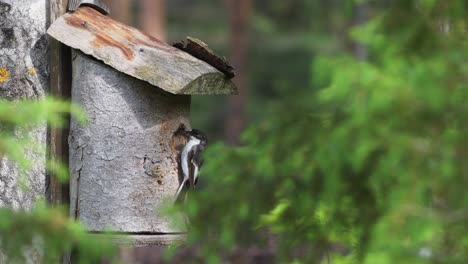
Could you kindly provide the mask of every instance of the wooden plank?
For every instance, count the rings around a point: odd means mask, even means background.
[[[91,237],[94,237],[98,239],[102,239],[107,240],[116,245],[121,246],[143,247],[156,246],[165,246],[184,242],[186,239],[186,234],[148,234],[144,235],[138,234],[108,234],[100,233],[98,234],[91,234]]]
[[[118,255],[119,259],[122,263],[162,263],[166,251],[169,245],[182,245],[186,239],[186,234],[133,234],[129,235],[127,234],[123,235],[103,234],[93,234],[92,236],[96,239],[108,241],[118,246],[119,251]],[[103,261],[102,264],[111,263],[108,261]],[[176,263],[185,263],[183,262],[173,262]]]
[[[66,100],[70,98],[71,86],[71,49],[53,38],[49,38],[50,48],[50,88],[49,95],[57,98]],[[68,125],[63,128],[49,128],[49,159],[60,162],[65,165],[68,165]],[[68,184],[64,184],[59,182],[56,176],[49,172],[48,175],[48,188],[47,197],[50,204],[55,205],[68,206],[69,202],[69,188]],[[49,2],[49,12],[48,23],[50,24],[66,12],[67,4],[67,0],[53,0]]]
[[[118,22],[101,14],[97,11],[85,6],[79,8],[73,13],[66,14],[53,23],[48,31],[50,35],[68,46],[79,50],[100,60],[118,70],[131,76],[148,82],[168,92],[175,94],[236,94],[235,85],[224,74],[208,63],[194,57],[189,54],[143,32]]]

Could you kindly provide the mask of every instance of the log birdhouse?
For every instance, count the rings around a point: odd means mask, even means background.
[[[89,120],[86,126],[71,120],[69,143],[71,215],[83,223],[91,231],[111,231],[135,233],[176,233],[161,215],[159,209],[165,197],[172,198],[176,192],[180,179],[178,155],[181,147],[175,132],[182,127],[190,128],[189,119],[191,95],[224,95],[237,93],[232,80],[232,68],[222,59],[213,54],[203,43],[192,39],[171,46],[138,30],[117,22],[89,7],[81,7],[74,12],[66,14],[54,22],[48,30],[49,35],[75,50],[73,56],[72,102],[80,105],[87,112]]]

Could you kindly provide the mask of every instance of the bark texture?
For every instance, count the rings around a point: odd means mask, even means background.
[[[112,230],[121,232],[168,233],[176,231],[171,229],[167,221],[161,217],[159,209],[165,197],[172,198],[179,184],[179,179],[177,158],[178,152],[172,136],[182,124],[189,128],[190,96],[173,95],[156,88],[150,84],[131,77],[79,52],[73,59],[72,101],[82,106],[89,116],[88,124],[83,126],[72,120],[70,140],[71,202],[71,213],[92,231]]]
[[[12,100],[21,99],[39,99],[48,91],[48,44],[46,36],[46,0],[0,0],[0,92],[1,98]],[[0,158],[0,206],[5,206],[17,209],[30,209],[38,197],[43,196],[45,189],[45,162],[46,156],[45,151],[36,152],[28,151],[27,155],[30,160],[34,161],[32,170],[25,173],[24,178],[28,184],[29,190],[25,192],[21,190],[19,182],[20,176],[19,170],[14,162],[6,158]],[[28,134],[29,137],[35,139],[37,143],[45,145],[46,141],[46,126],[44,125]]]

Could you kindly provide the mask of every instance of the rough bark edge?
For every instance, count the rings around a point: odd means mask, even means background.
[[[229,80],[235,77],[234,67],[228,62],[226,58],[217,55],[209,48],[207,44],[200,40],[192,37],[187,37],[185,41],[183,40],[173,43],[173,46],[183,51],[184,51],[197,58],[208,63],[223,73]]]

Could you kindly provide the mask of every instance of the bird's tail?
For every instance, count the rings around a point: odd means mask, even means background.
[[[184,188],[188,189],[187,182],[187,180],[184,180],[180,185],[177,191],[174,199],[174,203],[177,203],[180,198],[181,195],[180,195],[184,189]],[[185,192],[186,193],[187,189]]]

